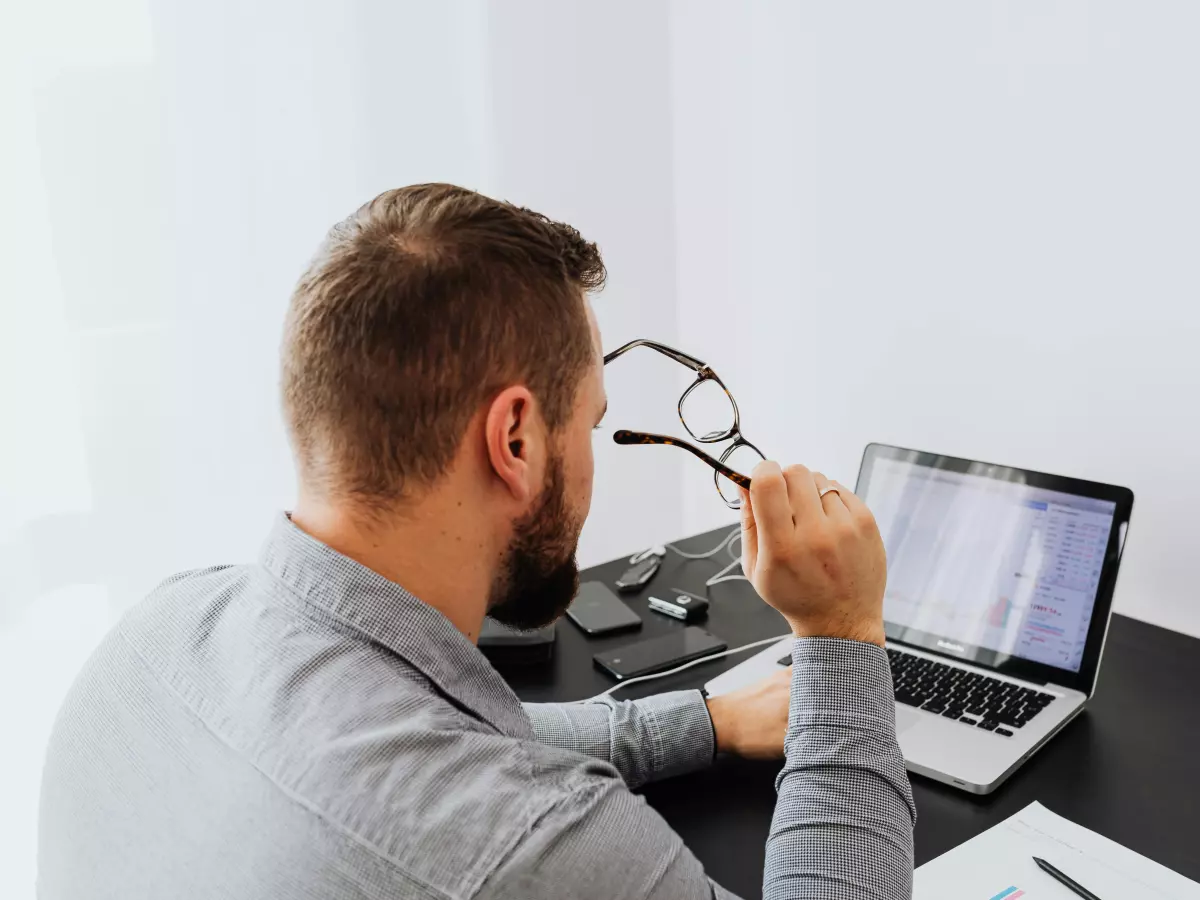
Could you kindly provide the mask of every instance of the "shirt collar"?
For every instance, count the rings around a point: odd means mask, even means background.
[[[479,650],[442,613],[374,571],[327,546],[293,524],[287,514],[280,514],[263,548],[259,562],[272,575],[286,585],[294,597],[325,612],[406,660],[428,677],[439,692],[446,694],[503,734],[515,737],[532,737],[531,724],[519,700]]]

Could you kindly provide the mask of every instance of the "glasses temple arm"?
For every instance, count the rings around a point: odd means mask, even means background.
[[[749,490],[751,483],[750,478],[733,470],[688,442],[665,435],[631,431],[622,429],[616,431],[613,436],[614,443],[625,445],[663,445],[676,446],[686,450],[742,488]]]
[[[645,339],[639,339],[630,342],[605,355],[603,361],[605,365],[634,348],[640,346],[644,346],[657,351],[698,372],[708,368],[706,363],[694,357],[663,344]]]

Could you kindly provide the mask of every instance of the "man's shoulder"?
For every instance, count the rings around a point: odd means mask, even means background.
[[[255,565],[219,565],[182,571],[163,580],[125,613],[114,629],[114,635],[123,638],[159,676],[170,682],[178,670],[186,670],[191,662],[189,653],[203,647],[210,652],[225,637],[221,629],[230,618],[230,610],[248,604],[257,605],[263,596],[276,588]]]
[[[470,720],[456,722],[445,714],[429,718],[421,716],[369,734],[363,732],[315,762],[296,787],[306,796],[315,797],[342,822],[352,822],[355,832],[411,876],[452,896],[472,895],[556,807],[573,806],[572,798],[600,790],[625,788],[613,769],[601,763],[562,753],[527,740],[499,734]]]
[[[225,746],[224,765],[254,768],[276,784],[281,802],[300,801],[317,820],[358,842],[418,882],[451,896],[468,895],[481,885],[547,813],[582,792],[625,788],[612,766],[499,732],[453,701],[418,669],[322,614],[284,601],[277,586],[255,566],[223,566],[184,572],[167,579],[125,617],[118,631],[146,665],[148,675],[170,689],[176,700],[157,714],[166,723],[179,716],[199,718],[213,738]]]
[[[143,636],[153,634],[155,645],[169,644],[173,634],[179,628],[186,627],[196,619],[196,612],[213,619],[216,612],[236,600],[269,587],[266,581],[254,584],[260,573],[251,564],[223,564],[181,571],[162,580],[142,599],[129,608],[114,630],[137,644]]]

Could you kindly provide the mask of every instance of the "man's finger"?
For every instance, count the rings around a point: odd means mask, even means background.
[[[840,491],[844,489],[819,472],[813,472],[813,478],[822,507],[827,517],[835,521],[847,521],[851,516],[848,508],[841,498]]]
[[[749,577],[754,573],[757,562],[757,526],[755,520],[752,501],[749,491],[739,486],[738,491],[741,499],[740,514],[742,533],[741,537],[742,549],[742,564],[743,574]]]
[[[872,515],[863,501],[854,493],[836,481],[831,483],[838,487],[841,500],[852,516],[856,519]]]
[[[804,465],[795,464],[788,467],[783,473],[786,480],[790,507],[796,522],[810,521],[817,517],[825,517],[812,474]]]
[[[766,548],[774,550],[785,551],[791,543],[794,527],[793,515],[788,496],[788,487],[779,464],[772,461],[762,461],[755,468],[752,475],[750,493],[760,551]]]
[[[852,513],[866,510],[865,504],[857,495],[837,481],[829,481],[830,485],[837,487],[841,501]]]

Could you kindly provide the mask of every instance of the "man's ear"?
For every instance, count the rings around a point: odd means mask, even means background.
[[[526,387],[518,385],[507,388],[499,393],[490,404],[484,423],[484,432],[488,459],[495,474],[517,501],[526,502],[536,494],[544,453],[544,443],[537,406],[532,394]]]

